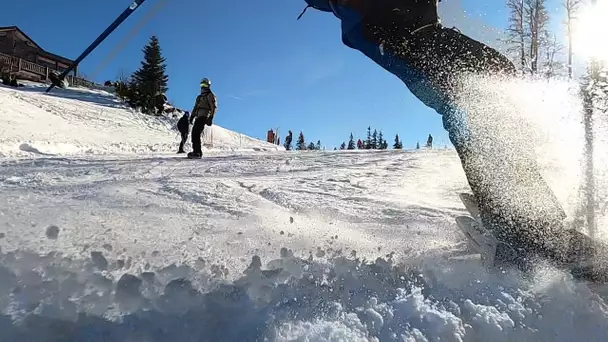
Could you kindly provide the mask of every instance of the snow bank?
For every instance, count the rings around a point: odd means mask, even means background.
[[[142,154],[175,152],[181,138],[175,128],[176,119],[165,117],[154,117],[142,114],[126,107],[112,94],[102,90],[89,90],[81,88],[55,89],[49,94],[44,93],[45,87],[27,82],[25,87],[18,89],[0,86],[0,157],[19,156],[35,156],[94,154]],[[279,150],[283,148],[226,129],[216,125],[206,132],[204,139],[207,149],[218,150]]]
[[[428,267],[406,268],[387,258],[370,262],[334,254],[326,259],[294,257],[288,249],[282,249],[279,256],[264,265],[254,256],[249,267],[233,281],[226,281],[222,265],[210,265],[201,259],[194,265],[168,265],[162,268],[127,274],[123,269],[129,267],[130,260],[106,260],[101,252],[94,250],[88,260],[74,260],[56,253],[41,256],[24,252],[0,254],[0,331],[4,340],[84,341],[421,341],[603,341],[608,327],[608,313],[605,305],[595,304],[590,300],[593,295],[566,279],[557,277],[542,280],[543,290],[510,277],[484,274],[467,264],[443,263],[442,269]]]

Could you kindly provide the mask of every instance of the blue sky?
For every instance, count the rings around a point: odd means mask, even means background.
[[[136,70],[142,57],[141,50],[151,35],[158,35],[168,65],[169,83],[168,98],[180,108],[190,109],[199,89],[199,80],[204,77],[211,78],[219,103],[216,123],[226,128],[264,139],[268,129],[280,127],[282,137],[290,128],[296,134],[303,130],[307,140],[320,140],[330,149],[347,139],[350,132],[362,139],[368,126],[382,130],[390,143],[396,134],[400,135],[406,148],[413,148],[417,141],[424,142],[429,133],[435,137],[436,144],[450,144],[441,124],[441,117],[420,103],[399,80],[356,51],[343,46],[340,39],[339,21],[330,14],[310,9],[299,22],[296,18],[305,5],[304,0],[272,0],[256,1],[194,0],[168,1],[160,11],[138,31],[134,31],[161,0],[148,0],[81,64],[80,71],[97,81],[115,80],[121,69],[128,74]],[[130,0],[94,1],[59,0],[53,1],[10,1],[2,5],[4,12],[12,14],[9,22],[3,22],[0,26],[17,25],[46,50],[71,58],[76,58],[129,4]],[[440,12],[444,24],[458,27],[465,33],[495,45],[494,40],[506,24],[507,13],[502,0],[447,0],[442,2]],[[113,50],[134,33],[126,46],[106,65]],[[558,11],[560,6],[556,0],[551,10]]]

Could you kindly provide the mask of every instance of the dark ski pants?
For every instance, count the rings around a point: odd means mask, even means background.
[[[452,98],[444,100],[438,111],[443,117],[443,124],[458,154],[469,184],[478,202],[483,224],[501,241],[505,242],[509,248],[499,248],[498,260],[519,266],[523,271],[532,268],[539,259],[551,261],[555,266],[575,269],[582,263],[589,262],[597,257],[604,258],[608,256],[608,247],[565,225],[566,215],[554,193],[542,176],[535,157],[530,151],[534,148],[513,137],[513,131],[499,129],[501,117],[499,113],[492,111],[492,103],[467,111],[455,105],[458,89],[457,80],[446,79],[437,68],[450,71],[451,76],[472,71],[479,74],[512,76],[515,69],[504,57],[480,43],[450,29],[444,29],[437,32],[427,32],[433,39],[418,44],[426,61],[424,66],[431,77],[443,77],[443,82],[436,82],[445,94],[449,94]],[[606,269],[593,261],[594,266],[586,266],[577,271],[589,280],[607,279]],[[504,125],[514,124],[505,119]],[[437,51],[436,55],[428,52]]]
[[[443,28],[439,25],[424,29],[414,34],[389,34],[381,38],[382,47],[363,34],[363,26],[360,24],[342,35],[347,45],[360,51],[381,66],[401,79],[412,93],[425,104],[443,116],[443,124],[458,154],[470,187],[478,202],[483,224],[499,239],[506,243],[514,250],[512,254],[496,256],[525,269],[532,265],[538,257],[551,261],[554,265],[571,267],[599,254],[598,259],[608,255],[606,246],[592,240],[587,236],[565,226],[564,222],[565,214],[555,195],[541,175],[534,157],[528,151],[498,132],[487,130],[487,118],[479,117],[477,121],[474,116],[458,106],[460,79],[466,74],[502,76],[513,77],[516,72],[514,65],[497,51],[452,29]],[[608,275],[595,265],[582,271],[587,279]],[[492,114],[490,101],[487,106],[479,106],[479,114]]]
[[[204,130],[207,119],[199,117],[195,119],[194,124],[192,130],[192,142],[193,154],[196,155],[202,155],[201,138],[201,136]]]
[[[187,130],[185,131],[180,132],[181,136],[181,141],[179,147],[178,152],[184,152],[184,146],[188,139],[189,132]]]

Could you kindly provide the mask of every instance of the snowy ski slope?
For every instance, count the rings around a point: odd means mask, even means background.
[[[222,130],[226,149],[211,152],[198,162],[174,155],[175,144],[169,125],[119,109],[109,96],[93,92],[90,99],[70,99],[70,91],[47,97],[35,91],[0,88],[0,119],[2,123],[0,179],[0,341],[496,341],[604,341],[608,325],[608,309],[603,299],[561,272],[541,267],[535,279],[525,280],[515,273],[489,273],[480,267],[477,258],[465,255],[465,244],[453,221],[465,211],[456,194],[468,188],[454,151],[308,152],[261,151],[268,145],[252,140],[235,145],[237,133]],[[122,124],[110,127],[105,118]]]
[[[177,151],[180,139],[175,126],[175,120],[164,117],[158,118],[142,114],[127,108],[111,94],[102,90],[90,90],[78,88],[68,89],[55,89],[48,95],[44,93],[45,85],[26,83],[26,87],[17,89],[6,87],[0,87],[0,156],[62,155],[132,153],[145,154]],[[207,129],[204,138],[205,143],[212,142],[214,150],[275,150],[283,148],[213,125],[211,134]]]

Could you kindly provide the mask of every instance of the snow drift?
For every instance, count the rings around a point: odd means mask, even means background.
[[[44,93],[45,86],[27,82],[25,87],[15,88],[0,86],[0,156],[60,155],[134,153],[141,154],[168,152],[176,152],[180,140],[175,124],[177,119],[145,115],[126,107],[112,94],[102,90],[92,90],[81,88],[55,89],[49,94]],[[209,150],[278,150],[283,148],[214,125],[211,130],[206,130],[203,140]]]

